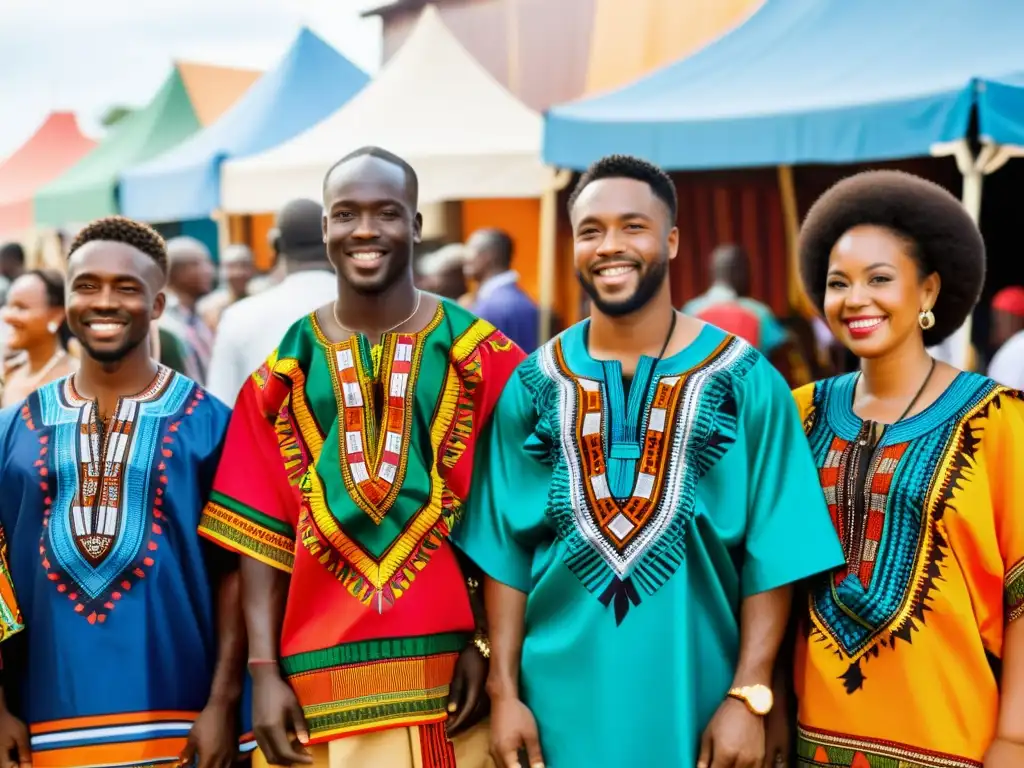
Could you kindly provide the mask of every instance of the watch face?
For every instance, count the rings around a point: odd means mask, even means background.
[[[771,690],[763,686],[755,686],[750,688],[746,692],[747,700],[751,708],[758,714],[767,714],[771,710],[773,702],[773,698]]]

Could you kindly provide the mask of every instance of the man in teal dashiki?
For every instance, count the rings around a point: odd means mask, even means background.
[[[485,442],[458,542],[488,575],[485,590],[491,645],[492,751],[506,768],[517,766],[522,751],[531,767],[564,768],[627,766],[761,768],[767,750],[770,763],[776,756],[765,738],[764,717],[772,710],[771,673],[790,613],[791,583],[840,564],[843,557],[820,492],[816,472],[789,389],[775,369],[749,343],[673,310],[667,271],[678,245],[674,186],[662,170],[635,158],[615,156],[599,161],[582,177],[570,201],[578,277],[592,300],[591,316],[540,348],[520,366],[504,391]]]

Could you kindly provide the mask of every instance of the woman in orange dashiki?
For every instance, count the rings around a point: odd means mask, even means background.
[[[1024,509],[1024,395],[977,374],[962,372],[930,357],[925,348],[950,336],[969,316],[984,282],[984,244],[978,230],[956,199],[934,184],[900,172],[880,171],[860,174],[838,183],[813,205],[801,231],[800,252],[803,282],[837,338],[861,360],[861,371],[803,386],[796,394],[829,508],[848,561],[843,569],[811,579],[806,610],[799,607],[795,680],[798,699],[798,766],[857,768],[1007,768],[1024,766],[1024,620]]]

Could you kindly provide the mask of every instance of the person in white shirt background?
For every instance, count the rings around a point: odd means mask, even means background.
[[[335,275],[327,260],[322,230],[322,204],[308,199],[297,199],[286,204],[276,218],[278,259],[284,261],[287,276],[279,284],[232,304],[221,314],[206,383],[207,390],[227,404],[233,405],[245,381],[272,353],[290,326],[301,317],[336,298]]]

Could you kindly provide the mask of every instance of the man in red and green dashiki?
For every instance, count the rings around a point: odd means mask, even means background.
[[[249,664],[254,681],[254,728],[259,746],[253,768],[269,764],[406,768],[483,768],[489,766],[487,726],[482,721],[488,646],[469,565],[448,541],[469,489],[477,436],[524,353],[494,327],[455,304],[413,287],[412,247],[420,238],[416,174],[404,160],[373,146],[352,153],[329,170],[324,181],[324,241],[337,276],[338,298],[293,325],[269,360],[248,381],[239,396],[201,533],[243,555],[243,600],[249,636]]]

